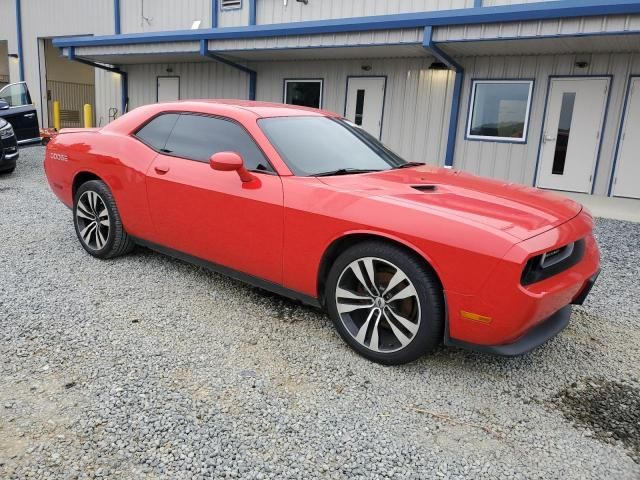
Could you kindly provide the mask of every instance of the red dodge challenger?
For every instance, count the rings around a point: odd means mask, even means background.
[[[362,129],[333,113],[291,106],[256,102],[195,100],[145,106],[132,111],[101,129],[66,129],[52,137],[46,148],[45,169],[51,189],[72,212],[79,243],[90,254],[103,260],[127,253],[137,244],[207,267],[257,286],[326,309],[343,339],[361,355],[386,365],[410,362],[442,343],[505,355],[517,355],[530,351],[561,331],[569,322],[572,304],[582,304],[599,272],[599,251],[592,234],[592,217],[575,202],[537,189],[477,177],[460,171],[406,162]]]

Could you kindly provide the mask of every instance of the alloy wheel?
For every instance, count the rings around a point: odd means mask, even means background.
[[[344,327],[357,342],[366,348],[375,352],[388,353],[399,351],[411,343],[418,331],[421,319],[420,303],[416,289],[409,277],[397,266],[386,260],[374,257],[363,257],[352,262],[343,269],[338,280],[335,297],[337,310]]]
[[[92,190],[88,190],[82,194],[78,200],[75,213],[79,236],[84,244],[92,250],[97,251],[103,249],[108,240],[110,229],[110,222],[109,213],[104,200],[99,194]]]

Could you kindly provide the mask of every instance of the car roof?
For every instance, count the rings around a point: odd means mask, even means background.
[[[337,117],[336,113],[307,107],[267,102],[233,99],[194,99],[190,100],[183,100],[175,102],[167,102],[156,105],[160,107],[165,106],[167,110],[175,109],[178,104],[189,109],[194,108],[201,111],[210,109],[212,114],[219,112],[219,107],[223,107],[227,112],[230,108],[250,112],[261,118],[270,117],[299,116],[322,116]]]

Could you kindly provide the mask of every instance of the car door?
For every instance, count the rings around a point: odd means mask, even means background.
[[[8,107],[0,108],[0,116],[9,122],[12,126],[19,142],[39,139],[39,126],[36,108],[32,103],[30,95],[25,81],[7,85],[0,90],[0,100],[4,100],[8,105]]]
[[[283,194],[281,181],[252,137],[240,124],[225,118],[183,113],[177,116],[166,143],[152,163],[147,173],[147,194],[156,234],[156,242],[166,247],[278,284],[282,282],[283,206]],[[252,171],[257,181],[243,184],[236,172],[214,171],[209,164],[210,155],[223,151],[235,151],[241,155],[247,169]]]

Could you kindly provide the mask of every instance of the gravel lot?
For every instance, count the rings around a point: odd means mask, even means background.
[[[90,258],[77,243],[69,211],[49,191],[42,169],[42,147],[23,148],[16,173],[0,178],[0,478],[195,478],[484,478],[639,478],[640,304],[640,225],[599,219],[596,229],[604,255],[603,272],[585,307],[576,309],[569,329],[545,346],[523,358],[509,359],[444,348],[431,356],[404,367],[382,367],[358,357],[339,339],[327,317],[318,312],[142,248],[127,257],[105,262]]]

